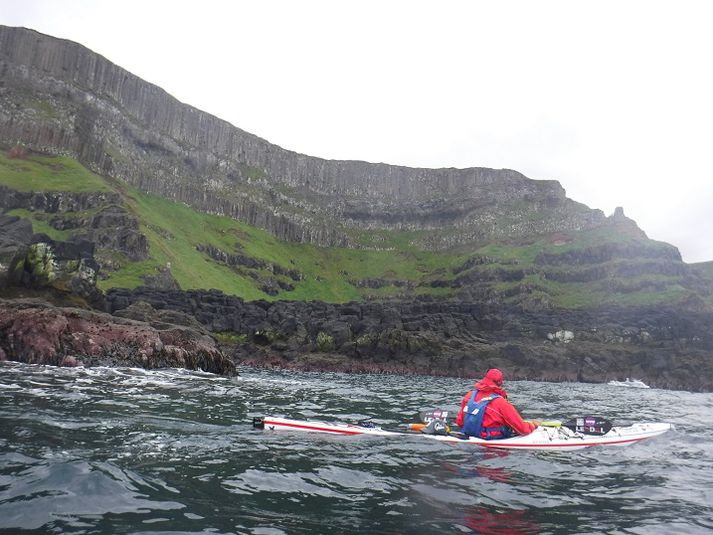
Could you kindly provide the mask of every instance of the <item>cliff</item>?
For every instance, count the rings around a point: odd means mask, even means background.
[[[557,181],[533,181],[514,171],[486,169],[420,169],[353,161],[330,161],[290,152],[185,104],[80,45],[25,29],[0,26],[0,148],[10,148],[0,154],[0,208],[31,219],[34,231],[60,241],[88,241],[94,244],[98,283],[103,289],[147,284],[167,288],[215,288],[247,298],[312,299],[335,301],[426,295],[472,300],[520,302],[529,309],[602,303],[638,303],[687,299],[692,292],[711,303],[710,275],[687,268],[675,247],[652,241],[619,209],[610,217],[567,198]],[[291,247],[287,241],[362,249],[357,256],[338,250]],[[254,231],[262,227],[281,241]],[[230,221],[211,219],[211,214],[226,215]],[[1,263],[0,278],[12,263]]]
[[[277,238],[326,245],[379,247],[379,243],[363,237],[363,231],[395,230],[412,231],[411,242],[422,248],[437,249],[592,228],[605,224],[604,214],[568,199],[558,181],[532,181],[516,171],[481,168],[461,169],[419,169],[354,161],[334,161],[301,155],[281,148],[177,100],[158,87],[144,81],[80,45],[21,28],[0,26],[0,145],[22,144],[36,151],[72,156],[97,173],[208,212],[227,215],[272,232]]]
[[[572,310],[558,308],[545,311],[527,312],[520,308],[483,302],[403,301],[388,303],[354,303],[335,305],[316,302],[249,302],[217,292],[161,292],[144,289],[116,290],[107,293],[107,309],[117,315],[143,304],[165,312],[173,311],[192,316],[220,339],[230,342],[235,363],[314,370],[329,370],[355,372],[387,372],[476,377],[491,366],[506,369],[510,378],[531,380],[599,382],[636,376],[652,386],[693,391],[713,391],[713,338],[710,327],[713,322],[713,314],[693,302],[684,307],[659,306],[614,307]]]

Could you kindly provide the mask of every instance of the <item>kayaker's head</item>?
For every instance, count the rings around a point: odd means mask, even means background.
[[[498,369],[489,369],[486,373],[482,380],[474,385],[477,390],[488,393],[495,393],[507,398],[507,392],[502,388],[503,380],[503,373]]]
[[[491,369],[487,371],[484,379],[490,379],[496,386],[501,387],[503,382],[503,376],[502,372],[498,369]]]

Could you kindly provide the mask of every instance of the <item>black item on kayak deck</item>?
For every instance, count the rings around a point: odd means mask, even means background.
[[[563,427],[567,427],[573,431],[589,435],[604,435],[612,429],[613,425],[610,421],[598,416],[586,416],[574,418],[562,424]]]
[[[368,428],[378,428],[378,427],[375,423],[368,420],[361,420],[363,421],[359,421],[357,425],[361,427]]]
[[[432,419],[426,426],[420,429],[421,432],[426,434],[441,435],[447,435],[449,431],[449,428],[445,420],[437,419]]]

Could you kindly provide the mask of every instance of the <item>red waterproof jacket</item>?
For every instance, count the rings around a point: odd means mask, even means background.
[[[536,427],[534,424],[524,421],[514,406],[507,401],[507,394],[502,388],[497,386],[494,381],[486,376],[481,382],[474,384],[475,388],[478,392],[475,400],[479,401],[484,397],[494,394],[499,394],[501,397],[496,398],[488,403],[483,419],[483,427],[491,428],[496,427],[507,426],[514,430],[517,434],[524,435],[531,433]],[[462,428],[464,417],[464,410],[474,391],[470,390],[464,397],[462,401],[460,410],[456,418],[456,424]]]

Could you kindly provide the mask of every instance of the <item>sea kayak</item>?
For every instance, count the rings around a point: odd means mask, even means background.
[[[459,433],[451,433],[440,435],[386,430],[379,427],[360,425],[297,420],[273,417],[260,417],[252,419],[254,427],[267,430],[286,430],[316,432],[337,435],[366,435],[398,438],[411,437],[450,443],[471,445],[494,449],[541,450],[575,450],[595,446],[624,446],[660,435],[671,429],[671,423],[638,423],[623,427],[612,427],[605,435],[590,435],[574,431],[564,426],[541,426],[530,434],[495,440],[486,440],[473,437],[467,437]]]

